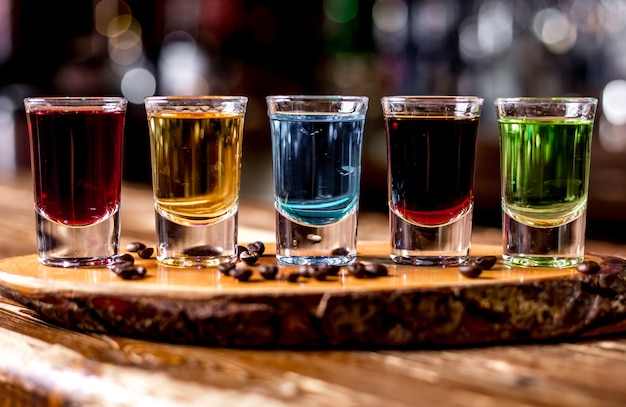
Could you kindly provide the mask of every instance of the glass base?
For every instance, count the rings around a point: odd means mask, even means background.
[[[237,238],[238,214],[236,210],[219,222],[208,225],[198,225],[188,226],[175,223],[159,214],[155,209],[157,240],[156,260],[162,265],[180,267],[196,267],[200,268],[216,266],[223,263],[231,263],[237,261]]]
[[[120,224],[118,207],[114,213],[97,223],[86,226],[68,226],[51,220],[36,211],[36,222],[38,253],[38,258],[41,264],[48,266],[72,268],[79,267],[94,267],[107,266],[113,262],[113,257],[119,253]]]
[[[287,218],[276,208],[276,258],[279,265],[330,265],[345,266],[355,261],[357,254],[356,248],[357,242],[357,219],[358,211],[353,212],[338,222],[330,225],[320,226],[312,226],[299,223]]]
[[[390,210],[391,251],[390,256],[393,263],[422,266],[450,266],[463,264],[469,260],[470,254],[472,223],[472,214],[471,210],[453,222],[444,225],[432,226],[419,225],[409,222],[392,210]]]
[[[518,266],[560,268],[575,266],[584,260],[584,253],[586,218],[586,212],[583,212],[579,217],[568,223],[560,226],[544,228],[533,227],[517,222],[507,214],[503,212],[503,234],[504,244],[502,257],[505,264]]]

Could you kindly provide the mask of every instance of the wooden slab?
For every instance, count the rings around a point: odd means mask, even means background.
[[[588,254],[587,258],[602,264],[602,271],[593,275],[581,274],[576,269],[512,268],[498,264],[474,280],[461,276],[456,268],[402,266],[391,263],[387,255],[388,243],[368,242],[359,245],[359,261],[383,263],[389,268],[389,276],[372,279],[356,279],[343,270],[339,276],[322,281],[300,278],[298,283],[263,280],[256,270],[250,281],[242,282],[223,275],[215,269],[171,268],[157,265],[154,259],[137,259],[136,264],[147,267],[147,277],[139,280],[122,280],[107,268],[66,269],[41,266],[34,255],[10,258],[0,261],[0,294],[38,312],[48,320],[74,330],[142,338],[166,342],[226,347],[273,348],[414,348],[579,338],[626,331],[626,261],[617,257]],[[500,248],[487,245],[473,245],[472,256],[500,255]],[[268,245],[267,252],[257,264],[274,262],[273,247]],[[281,267],[281,273],[295,272],[296,267]]]

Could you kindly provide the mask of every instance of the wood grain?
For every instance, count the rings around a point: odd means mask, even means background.
[[[626,396],[626,388],[617,384],[614,374],[622,371],[626,363],[626,338],[601,339],[554,344],[519,344],[515,346],[465,347],[461,349],[415,350],[253,350],[175,345],[115,336],[78,332],[47,324],[35,313],[15,303],[0,298],[0,371],[4,372],[0,381],[0,406],[37,406],[84,405],[109,407],[139,405],[186,407],[213,405],[314,406],[476,406],[538,407],[547,406],[622,406]]]
[[[586,256],[603,265],[603,271],[593,275],[580,274],[574,269],[512,268],[498,264],[474,280],[461,276],[456,267],[420,267],[395,265],[388,260],[385,242],[361,244],[359,261],[384,263],[390,271],[389,276],[369,279],[355,278],[345,271],[324,281],[301,277],[298,283],[264,280],[257,272],[250,281],[243,282],[221,274],[215,268],[203,269],[174,268],[159,266],[154,259],[137,259],[136,264],[147,267],[147,277],[140,280],[122,280],[106,268],[63,269],[40,265],[34,255],[0,260],[0,294],[40,313],[51,321],[71,329],[163,341],[208,346],[258,348],[369,348],[432,347],[577,338],[624,331],[626,327],[626,280],[623,260],[615,257]],[[473,250],[476,256],[498,253],[496,247],[476,245]],[[271,251],[261,258],[266,263],[275,261]],[[281,267],[282,274],[295,271],[295,267]]]

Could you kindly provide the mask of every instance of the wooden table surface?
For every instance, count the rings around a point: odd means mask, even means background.
[[[57,327],[44,321],[34,312],[6,299],[0,299],[0,406],[205,406],[210,405],[253,406],[499,406],[621,406],[626,404],[626,388],[622,383],[622,375],[626,374],[626,334],[581,341],[489,346],[458,349],[392,350],[248,350],[177,345],[126,338],[82,333]],[[30,174],[0,175],[0,258],[33,254],[36,249]],[[145,185],[124,185],[122,200],[122,246],[131,241],[155,242],[151,194]],[[274,240],[271,202],[244,203],[240,211],[240,241]],[[387,235],[386,216],[378,214],[361,214],[359,232],[360,240],[385,240]],[[605,242],[588,241],[588,251],[626,256],[626,247]],[[500,243],[499,231],[476,228],[473,241],[490,244]]]

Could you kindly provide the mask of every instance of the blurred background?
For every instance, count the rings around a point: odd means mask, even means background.
[[[125,172],[126,181],[150,184],[150,163],[148,134],[143,98],[149,95],[183,95],[216,94],[244,95],[250,98],[245,124],[242,196],[271,204],[272,194],[269,126],[265,110],[265,96],[272,94],[346,94],[370,96],[370,103],[365,129],[361,210],[386,213],[386,149],[380,97],[386,95],[476,95],[486,98],[480,125],[476,177],[475,225],[500,227],[498,148],[494,98],[521,96],[592,96],[600,99],[593,145],[587,237],[626,242],[626,140],[626,0],[155,0],[66,0],[62,1],[0,0],[0,177],[29,168],[27,132],[22,99],[27,96],[80,96],[123,95],[130,100],[126,129]]]

